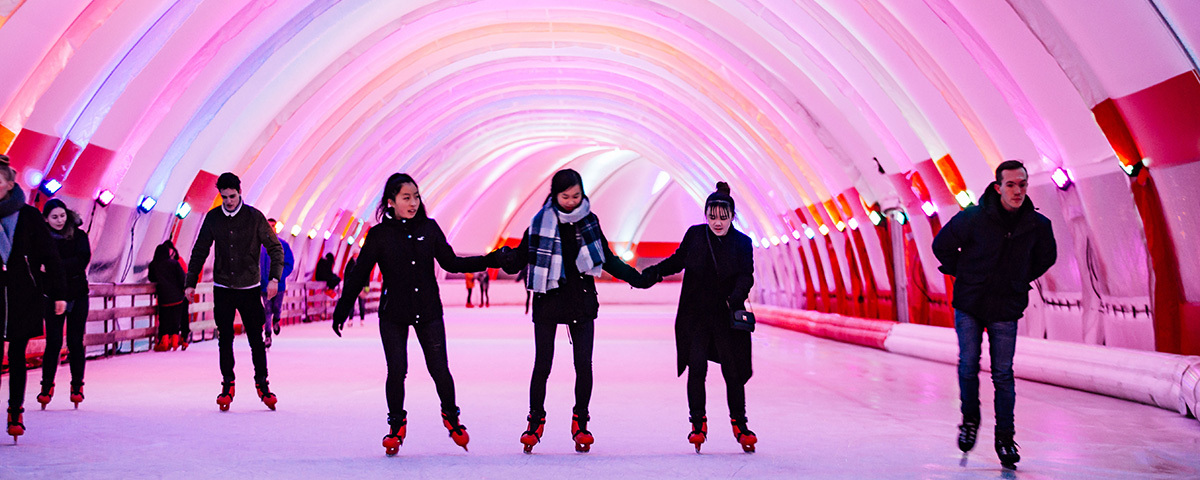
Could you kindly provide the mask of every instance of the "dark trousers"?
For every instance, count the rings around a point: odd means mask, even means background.
[[[587,415],[593,387],[592,357],[594,344],[594,321],[585,321],[567,325],[572,342],[574,365],[576,374],[575,391],[575,405],[572,412],[578,415]],[[558,325],[551,323],[534,323],[535,359],[530,388],[530,412],[545,415],[545,402],[547,383],[552,367],[554,352],[554,341]]]
[[[995,391],[994,405],[996,420],[996,433],[1015,434],[1014,416],[1015,396],[1015,384],[1013,370],[1013,361],[1017,331],[1017,321],[984,323],[964,312],[955,310],[955,327],[959,344],[958,378],[960,390],[961,412],[965,419],[973,419],[977,421],[981,418],[979,392],[980,385],[979,376],[982,345],[982,333],[987,330],[989,338],[989,353],[991,361],[991,376]]]
[[[404,408],[405,392],[405,380],[408,369],[407,346],[409,325],[385,320],[378,323],[384,350],[388,372],[385,387],[390,417],[397,418],[407,418]],[[434,382],[441,404],[442,413],[457,415],[458,409],[456,404],[454,383],[448,366],[445,327],[441,320],[412,325],[423,351],[427,368]]]
[[[360,322],[365,320],[365,315],[366,301],[359,295],[356,299],[360,320]],[[353,304],[350,315],[353,316]]]
[[[268,298],[265,293],[261,293],[261,299],[264,306],[265,326],[265,336],[270,337],[274,328],[280,321],[284,293],[281,289],[274,298]]]
[[[258,289],[233,289],[221,287],[214,287],[214,316],[218,332],[221,371],[224,381],[231,382],[235,379],[234,368],[235,361],[233,351],[235,311],[240,313],[245,333],[251,348],[256,383],[266,381],[268,376],[266,350],[263,338],[264,314],[263,307]]]
[[[190,335],[190,321],[188,317],[188,302],[182,302],[174,305],[158,307],[159,323],[159,336],[179,334],[185,341]]]
[[[728,346],[728,342],[717,342],[710,336],[707,340],[693,339],[688,358],[688,366],[687,395],[690,415],[697,419],[706,415],[706,389],[705,384],[708,367],[708,353],[710,349],[717,349],[719,358],[733,358],[732,352],[721,351]],[[735,371],[730,362],[723,362],[720,367],[726,386],[726,394],[730,417],[734,419],[740,419],[746,416],[746,405],[745,384],[747,380],[740,377]]]
[[[85,354],[83,340],[85,332],[89,306],[89,300],[86,295],[68,302],[68,310],[62,315],[53,315],[53,310],[49,311],[45,319],[45,352],[43,360],[43,369],[42,384],[47,385],[54,384],[59,356],[62,348],[64,328],[65,323],[67,345],[72,385],[83,385],[83,381],[85,366]]]
[[[19,407],[23,406],[26,389],[27,377],[27,370],[25,353],[29,338],[14,338],[8,340],[9,378],[10,392],[9,405],[12,407]],[[2,348],[4,342],[0,340],[0,348]]]

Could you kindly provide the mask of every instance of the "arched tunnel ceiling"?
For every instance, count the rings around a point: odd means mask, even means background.
[[[972,190],[984,188],[995,165],[1007,158],[1025,159],[1035,179],[1063,166],[1079,175],[1118,168],[1115,154],[1092,112],[1099,102],[1141,90],[1194,69],[1200,9],[1187,0],[1097,1],[1082,9],[1030,0],[794,0],[360,1],[183,0],[10,1],[0,3],[0,41],[7,72],[0,80],[0,142],[22,170],[62,179],[69,192],[86,199],[101,187],[114,190],[119,204],[132,205],[144,194],[172,207],[182,200],[200,171],[242,174],[247,199],[290,227],[326,229],[345,212],[370,220],[382,180],[396,170],[413,173],[436,212],[462,221],[442,221],[467,250],[478,251],[519,233],[554,170],[568,166],[584,171],[592,193],[615,205],[604,221],[614,241],[671,240],[700,215],[656,213],[656,208],[676,209],[689,198],[697,206],[718,179],[731,182],[739,202],[740,226],[758,240],[790,235],[800,227],[793,212],[850,193],[867,205],[902,206],[911,195],[893,177],[946,157]],[[939,164],[936,192],[958,193],[954,175]],[[959,206],[934,194],[937,209],[954,212]],[[1108,34],[1114,31],[1138,31],[1130,38]],[[654,188],[663,171],[671,183]]]

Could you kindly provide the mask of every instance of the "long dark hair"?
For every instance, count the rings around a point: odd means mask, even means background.
[[[387,180],[385,184],[382,196],[376,210],[376,220],[382,222],[385,217],[391,215],[394,219],[396,216],[393,210],[388,204],[388,200],[393,200],[405,184],[411,184],[419,190],[419,186],[411,176],[405,173],[393,173]],[[426,201],[422,198],[414,218],[419,219],[423,219],[428,218],[426,208]]]
[[[157,246],[154,255],[152,262],[156,263],[165,262],[170,262],[175,260],[171,258],[171,253],[176,250],[172,240],[167,240]]]
[[[568,168],[557,171],[552,178],[551,183],[551,190],[547,198],[547,201],[553,200],[555,206],[561,209],[556,200],[557,195],[577,185],[580,187],[582,198],[587,199],[587,196],[583,188],[582,177],[577,171]]]
[[[62,230],[62,235],[71,239],[75,231],[83,223],[75,212],[68,208],[62,200],[56,198],[52,198],[46,202],[42,209],[42,214],[44,219],[48,219],[51,212],[56,209],[61,208],[66,212],[67,220]]]

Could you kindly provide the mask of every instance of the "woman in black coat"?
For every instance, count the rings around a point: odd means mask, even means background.
[[[533,292],[533,314],[535,345],[535,360],[530,389],[530,410],[527,429],[521,437],[526,453],[531,453],[533,446],[539,442],[544,429],[546,385],[552,365],[555,333],[558,325],[566,323],[572,341],[576,374],[575,397],[571,429],[577,452],[588,452],[595,438],[587,429],[589,404],[592,391],[592,355],[594,340],[594,322],[599,308],[594,278],[604,271],[633,285],[646,287],[640,274],[613,254],[584,193],[581,176],[575,170],[565,169],[557,172],[552,179],[550,193],[516,250],[499,250],[504,268],[510,275],[526,268],[526,289]]]
[[[185,283],[186,273],[179,261],[178,251],[171,240],[166,240],[156,248],[154,256],[148,268],[148,281],[155,283],[159,321],[159,340],[155,350],[164,351],[179,348],[186,350],[189,343],[190,331],[188,312],[188,302],[185,293]]]
[[[427,366],[440,398],[443,423],[456,444],[466,449],[470,438],[460,421],[453,380],[448,365],[443,309],[434,268],[434,259],[447,272],[463,273],[478,271],[493,265],[494,261],[482,256],[457,257],[436,220],[428,217],[416,183],[410,175],[398,173],[388,178],[377,211],[378,225],[370,229],[365,239],[358,261],[346,277],[343,291],[334,311],[333,330],[339,336],[358,296],[367,285],[377,263],[383,278],[383,291],[378,312],[379,324],[388,370],[386,386],[390,432],[382,439],[387,455],[394,455],[405,438],[407,415],[404,406],[408,330],[411,325],[421,345]]]
[[[677,349],[678,376],[688,369],[687,391],[692,430],[688,438],[698,452],[707,435],[707,422],[705,408],[705,379],[709,360],[719,363],[726,384],[728,404],[734,436],[746,452],[753,452],[757,437],[746,426],[745,385],[752,374],[750,332],[731,328],[732,311],[745,309],[745,302],[753,283],[753,252],[750,238],[732,226],[735,210],[728,184],[719,181],[716,191],[707,198],[704,209],[708,224],[695,225],[689,228],[675,253],[656,265],[646,268],[643,274],[651,283],[685,270],[675,325]]]
[[[25,195],[16,182],[16,172],[10,167],[8,156],[0,155],[0,233],[0,261],[4,262],[0,274],[0,330],[3,334],[3,342],[8,342],[10,395],[7,411],[7,433],[15,438],[25,433],[23,418],[26,376],[25,352],[29,339],[42,334],[46,302],[53,302],[53,314],[62,315],[66,309],[66,289],[60,261],[48,228],[39,211],[34,207],[25,204]],[[34,275],[44,270],[45,275]]]
[[[51,400],[54,392],[55,378],[63,342],[64,322],[66,331],[68,356],[71,374],[70,400],[77,408],[84,398],[82,391],[85,363],[85,354],[83,342],[89,307],[89,288],[86,272],[92,255],[87,233],[78,227],[82,224],[75,212],[67,208],[63,201],[50,198],[43,207],[42,214],[46,220],[59,255],[66,280],[67,307],[65,315],[56,315],[50,310],[52,306],[47,304],[45,342],[41,391],[37,398],[43,410]]]

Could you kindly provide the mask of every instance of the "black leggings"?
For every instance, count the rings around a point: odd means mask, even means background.
[[[234,367],[235,362],[233,350],[235,310],[240,313],[245,333],[252,351],[252,359],[254,366],[256,383],[267,381],[268,376],[266,350],[263,338],[263,329],[265,318],[263,306],[258,288],[246,289],[233,289],[215,286],[213,296],[213,313],[218,332],[218,344],[220,355],[220,367],[224,381],[231,382],[235,380]]]
[[[166,306],[158,305],[159,325],[159,336],[179,334],[184,341],[187,341],[190,334],[190,326],[188,314],[188,302],[181,302],[177,304]]]
[[[573,347],[573,356],[576,375],[575,392],[576,402],[572,412],[577,415],[587,415],[593,387],[592,357],[594,342],[594,322],[589,320],[568,325]],[[558,324],[550,323],[534,323],[535,347],[535,359],[530,388],[530,413],[545,415],[545,402],[547,383],[551,371],[554,354],[554,342]]]
[[[85,366],[85,354],[83,340],[85,332],[89,306],[89,300],[86,295],[73,300],[70,304],[70,310],[62,315],[53,315],[52,309],[48,313],[45,320],[46,331],[45,336],[45,351],[43,361],[42,384],[47,385],[54,384],[58,365],[58,358],[62,348],[64,328],[65,323],[68,357],[71,374],[71,385],[83,386],[83,381]]]
[[[732,358],[731,352],[720,352],[722,342],[716,342],[710,337],[704,341],[692,341],[688,361],[688,371],[687,392],[690,415],[695,418],[703,417],[706,413],[706,397],[705,382],[708,366],[708,353],[710,348],[717,349],[721,358]],[[736,419],[745,418],[746,410],[745,385],[748,379],[742,379],[734,370],[729,362],[721,363],[721,369],[726,385],[726,391],[730,417]]]
[[[397,322],[384,320],[379,322],[379,328],[384,350],[388,372],[385,387],[390,417],[398,419],[407,418],[404,408],[405,392],[405,380],[408,369],[407,347],[408,333],[408,325]],[[443,321],[437,320],[430,322],[424,322],[412,326],[423,351],[427,368],[435,384],[436,390],[440,399],[442,412],[452,415],[457,415],[458,409],[455,399],[455,387],[448,365],[445,328]]]
[[[9,378],[10,392],[9,405],[12,407],[22,407],[26,390],[27,376],[26,356],[25,354],[29,339],[25,338],[15,338],[8,340]],[[0,348],[2,348],[4,342],[0,340]]]

